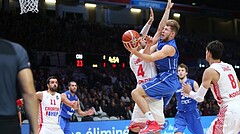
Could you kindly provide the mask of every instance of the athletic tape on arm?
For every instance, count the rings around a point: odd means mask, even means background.
[[[152,25],[149,25],[148,23],[146,24],[145,25],[142,29],[140,33],[144,39],[146,37],[149,30],[151,26]]]
[[[194,99],[198,102],[202,102],[204,99],[205,94],[206,96],[207,91],[208,90],[201,85],[198,90],[197,92],[191,91],[190,90],[189,96]]]

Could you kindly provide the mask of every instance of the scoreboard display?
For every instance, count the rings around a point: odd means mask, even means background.
[[[100,67],[107,68],[105,67],[118,68],[124,68],[129,67],[129,61],[128,56],[113,55],[109,55],[101,54],[103,55],[97,54],[90,54],[76,53],[74,54],[66,54],[66,64],[68,65],[73,64],[77,67],[82,68],[80,67],[85,67],[85,66],[97,68]]]

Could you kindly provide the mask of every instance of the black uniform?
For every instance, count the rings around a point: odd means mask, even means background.
[[[17,100],[17,84],[18,72],[25,68],[29,68],[30,67],[29,60],[26,50],[21,46],[19,44],[2,39],[0,39],[0,133],[7,134],[17,134],[21,133],[17,113],[16,98]]]

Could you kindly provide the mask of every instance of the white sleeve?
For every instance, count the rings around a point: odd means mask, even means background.
[[[146,37],[151,26],[151,24],[150,26],[147,22],[144,27],[142,29],[140,33],[144,39]]]
[[[190,98],[194,99],[198,102],[202,102],[204,100],[204,96],[205,96],[208,90],[208,89],[205,88],[201,85],[198,90],[197,92],[191,91],[190,90],[189,97],[192,97]]]

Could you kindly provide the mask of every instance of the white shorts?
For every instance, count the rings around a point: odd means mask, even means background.
[[[60,127],[60,125],[55,124],[57,125],[52,125],[46,124],[48,125],[40,125],[39,128],[39,134],[64,134],[64,133]]]
[[[165,117],[163,111],[163,99],[159,100],[153,98],[147,97],[145,99],[149,105],[150,111],[152,112],[154,119],[160,124],[158,125],[163,125],[165,121]],[[130,127],[130,128],[133,127],[137,127],[141,128],[145,126],[147,119],[146,117],[140,109],[136,103],[135,104],[133,111]]]
[[[238,134],[239,131],[240,133],[240,101],[231,101],[233,102],[228,102],[227,105],[221,107],[218,114],[216,119],[212,122],[210,127],[206,133],[207,134]]]

